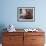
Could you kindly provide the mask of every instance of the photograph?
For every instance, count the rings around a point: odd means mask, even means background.
[[[17,21],[21,21],[22,23],[22,21],[27,22],[31,22],[35,21],[35,7],[18,7],[17,10]]]

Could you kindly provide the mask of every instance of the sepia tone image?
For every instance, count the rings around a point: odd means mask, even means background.
[[[30,21],[28,22],[34,21],[35,13],[35,8],[33,7],[18,7],[17,12],[17,20],[19,21],[23,21],[27,22]]]

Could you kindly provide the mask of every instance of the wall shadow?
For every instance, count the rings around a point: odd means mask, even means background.
[[[2,43],[3,33],[4,32],[6,32],[6,26],[4,24],[0,24],[0,43]]]

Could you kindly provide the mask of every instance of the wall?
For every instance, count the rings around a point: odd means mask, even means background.
[[[41,27],[46,28],[46,20],[45,22],[46,18],[46,7],[45,3],[46,5],[46,0],[18,0],[20,1],[16,0],[0,0],[0,5],[1,3],[0,8],[1,8],[0,11],[1,11],[0,18],[0,25],[5,25],[6,26],[10,24],[12,24],[17,28],[27,28],[31,27],[29,28],[34,27],[32,28],[36,27],[34,28],[39,27]],[[35,7],[35,22],[18,22],[17,19],[17,7],[26,7],[24,6],[29,7]]]

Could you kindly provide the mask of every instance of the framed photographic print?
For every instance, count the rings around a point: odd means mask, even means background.
[[[18,7],[17,10],[17,21],[24,22],[34,22],[35,20],[35,7]]]

